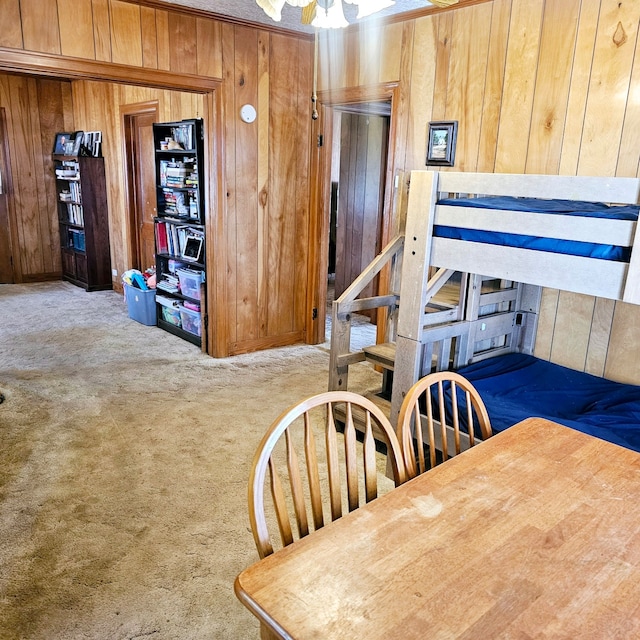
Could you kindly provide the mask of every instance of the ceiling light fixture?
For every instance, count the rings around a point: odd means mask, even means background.
[[[283,8],[285,4],[303,8],[302,23],[311,25],[318,28],[343,28],[349,24],[344,15],[342,0],[255,0],[270,18],[277,22],[281,20]],[[395,4],[395,0],[344,0],[345,3],[357,5],[358,9],[357,19],[362,19]]]

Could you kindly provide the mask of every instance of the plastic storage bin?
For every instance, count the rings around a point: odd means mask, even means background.
[[[188,332],[201,337],[201,316],[200,312],[194,311],[182,306],[180,308],[180,315],[183,329]]]
[[[154,326],[157,324],[156,319],[155,289],[143,290],[124,284],[125,296],[129,317],[134,320],[142,324],[149,326]]]
[[[183,295],[200,301],[200,286],[204,279],[204,273],[200,271],[188,269],[177,269],[176,272],[178,276],[180,284],[180,290]]]
[[[180,310],[175,307],[162,306],[162,316],[165,321],[178,327],[182,327]]]

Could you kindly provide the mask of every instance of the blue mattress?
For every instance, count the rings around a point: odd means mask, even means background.
[[[433,236],[476,242],[588,257],[609,260],[628,262],[630,258],[630,249],[626,247],[537,237],[532,236],[434,225]],[[456,206],[502,210],[512,210],[553,215],[553,214],[626,220],[637,220],[640,207],[635,205],[619,206],[612,206],[602,203],[566,200],[551,200],[531,198],[505,197],[451,198],[440,200],[437,204]]]
[[[494,432],[499,432],[531,416],[546,418],[594,436],[640,452],[640,386],[620,383],[577,371],[524,354],[515,353],[488,359],[464,367],[457,371],[471,381],[478,391],[486,406]]]

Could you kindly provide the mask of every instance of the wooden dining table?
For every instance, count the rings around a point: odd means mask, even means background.
[[[529,418],[391,491],[377,499],[248,567],[235,580],[235,595],[278,637],[297,640],[346,640],[467,638],[472,639],[569,639],[640,638],[640,454],[541,418]]]

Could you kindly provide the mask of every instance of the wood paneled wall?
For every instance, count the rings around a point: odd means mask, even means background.
[[[228,220],[225,235],[227,257],[227,297],[236,303],[229,308],[228,325],[231,353],[295,342],[304,338],[307,285],[307,249],[309,241],[309,147],[311,124],[312,45],[309,41],[247,28],[224,26],[222,35],[223,43],[225,134],[227,140],[225,197]],[[256,106],[257,118],[253,123],[245,123],[238,118],[240,107],[247,103]]]
[[[70,83],[56,80],[29,78],[14,75],[0,74],[0,107],[5,108],[13,200],[9,222],[14,252],[14,274],[17,282],[27,282],[61,277],[60,239],[58,228],[55,183],[51,156],[55,133],[59,131],[74,131]]]
[[[3,19],[3,28],[0,32],[0,47],[4,47],[97,61],[218,78],[222,77],[220,38],[221,25],[219,21],[186,13],[148,7],[121,0],[0,0],[0,13]]]
[[[396,172],[424,168],[428,121],[444,119],[459,121],[455,170],[575,175],[638,176],[640,156],[640,3],[636,0],[493,0],[371,30],[328,35],[329,41],[322,41],[320,88],[332,90],[390,81],[400,82],[395,163]],[[640,383],[640,307],[556,291],[545,291],[536,347],[537,355],[572,367],[620,380]],[[375,52],[377,63],[372,64],[370,40],[384,43]]]
[[[121,109],[137,103],[157,101],[162,119],[203,116],[208,137],[208,233],[209,353],[221,356],[296,342],[305,338],[309,228],[309,147],[311,120],[312,43],[307,35],[294,35],[225,23],[198,12],[119,0],[0,0],[3,28],[0,32],[0,68],[73,77],[63,115],[74,122],[56,123],[52,130],[102,129],[108,189],[112,262],[119,275],[130,266],[124,171]],[[37,241],[39,249],[52,245],[55,210],[47,210],[46,198],[39,198],[40,208],[34,207],[24,238],[31,238],[19,249],[35,254],[30,245]],[[239,119],[239,107],[248,102],[257,107],[258,119],[250,125]],[[36,277],[44,269],[59,272],[59,263],[41,267],[29,261],[26,272]],[[17,154],[19,167],[30,151]],[[48,249],[55,263],[58,246]],[[51,155],[47,147],[35,155]]]

